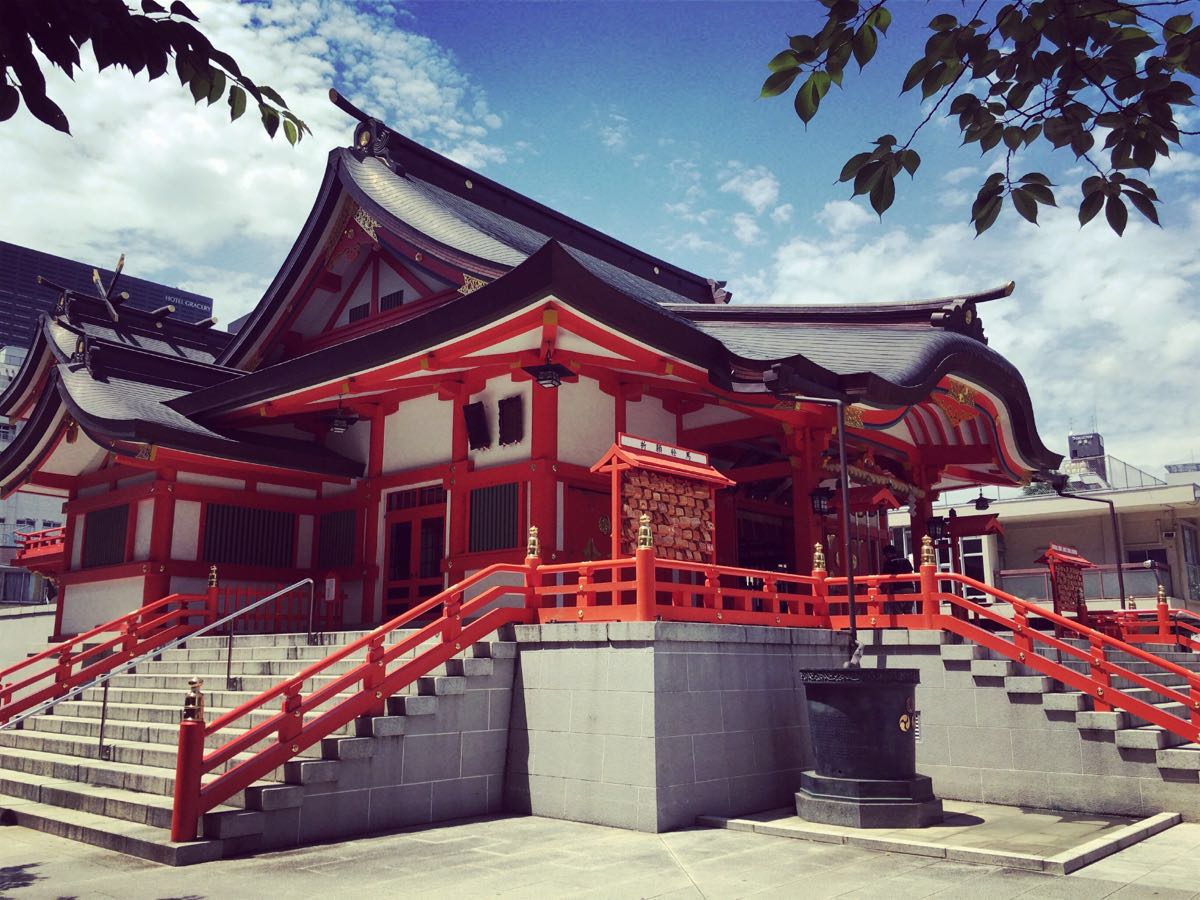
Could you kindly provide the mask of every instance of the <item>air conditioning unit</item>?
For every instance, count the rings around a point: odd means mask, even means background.
[[[1161,539],[1164,541],[1172,541],[1176,539],[1176,530],[1169,530],[1161,532]]]

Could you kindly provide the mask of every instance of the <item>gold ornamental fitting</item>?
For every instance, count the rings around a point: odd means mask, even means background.
[[[203,679],[194,676],[188,681],[189,691],[185,697],[182,716],[183,720],[204,721],[204,714],[205,698],[202,690],[203,684]]]
[[[921,565],[936,565],[936,558],[932,538],[928,535],[922,537]]]
[[[653,535],[651,527],[651,521],[648,514],[643,513],[639,519],[639,525],[637,541],[637,549],[653,549]]]
[[[526,557],[540,557],[540,543],[538,526],[530,526],[528,530],[527,550]]]
[[[812,566],[813,570],[825,571],[826,567],[826,557],[821,543],[815,543],[814,548],[812,562]]]
[[[1167,601],[1165,587],[1160,583],[1157,588],[1157,603],[1160,605],[1166,605]]]
[[[208,579],[208,587],[218,587],[218,578],[216,565],[211,565],[209,570]]]

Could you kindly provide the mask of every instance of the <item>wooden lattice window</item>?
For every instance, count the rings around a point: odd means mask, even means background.
[[[250,565],[284,568],[291,568],[295,562],[294,546],[295,540],[296,514],[273,510],[222,504],[208,504],[205,522],[203,560],[208,563]]]
[[[348,566],[353,563],[356,519],[355,510],[350,509],[322,514],[319,519],[317,566],[321,569],[327,569]]]
[[[86,568],[118,564],[125,561],[126,542],[129,519],[129,504],[90,511],[84,515],[84,535],[82,553],[82,567]]]
[[[509,483],[475,489],[470,492],[469,552],[484,552],[518,547],[520,483]]]

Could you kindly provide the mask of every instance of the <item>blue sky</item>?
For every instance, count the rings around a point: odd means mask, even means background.
[[[1060,213],[1045,212],[1040,229],[1009,215],[978,240],[967,223],[971,198],[994,160],[958,146],[957,129],[936,116],[915,144],[925,163],[882,222],[836,178],[844,159],[887,130],[904,139],[926,111],[912,94],[898,97],[898,83],[925,40],[930,17],[960,4],[897,3],[890,35],[862,77],[853,66],[806,132],[786,99],[757,100],[768,61],[796,31],[816,29],[816,3],[413,3],[276,0],[251,4],[198,0],[191,4],[215,44],[230,51],[254,77],[279,89],[315,132],[293,151],[248,120],[228,126],[223,106],[197,109],[171,80],[130,79],[123,71],[50,78],[51,90],[72,120],[73,139],[53,133],[23,112],[0,128],[1,239],[104,264],[126,251],[130,273],[212,295],[223,322],[249,311],[282,261],[313,203],[329,149],[349,142],[353,123],[323,97],[330,85],[408,135],[512,187],[678,265],[728,282],[736,302],[826,302],[920,298],[981,289],[1015,279],[1015,296],[981,309],[991,343],[1025,373],[1045,441],[1062,451],[1067,430],[1088,431],[1095,420],[1113,454],[1148,468],[1200,454],[1194,383],[1200,349],[1200,158],[1189,147],[1155,170],[1164,229],[1134,221],[1120,241],[1098,221],[1081,231],[1074,219],[1079,168],[1071,157],[1031,157],[1016,164],[1023,171],[1041,167],[1062,184]]]

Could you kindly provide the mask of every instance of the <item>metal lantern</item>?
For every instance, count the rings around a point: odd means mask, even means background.
[[[940,516],[936,516],[926,519],[926,533],[933,541],[940,541],[946,537],[946,521],[944,517]]]
[[[822,516],[829,515],[832,511],[832,505],[831,503],[834,493],[833,489],[822,487],[817,487],[810,493],[811,507],[814,514]]]

